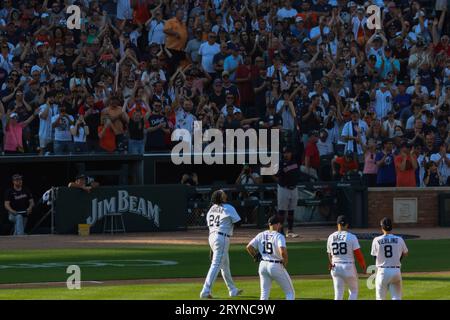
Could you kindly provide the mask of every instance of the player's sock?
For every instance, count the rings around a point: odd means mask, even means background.
[[[288,220],[288,230],[291,231],[293,230],[294,216],[294,211],[288,211],[287,222]]]

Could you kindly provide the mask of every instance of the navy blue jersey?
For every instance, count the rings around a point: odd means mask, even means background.
[[[291,160],[289,161],[282,161],[280,165],[280,168],[277,175],[278,179],[278,184],[282,187],[292,188],[296,186],[298,182],[300,177],[299,168],[297,161]]]

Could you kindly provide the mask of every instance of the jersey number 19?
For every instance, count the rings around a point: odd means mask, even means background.
[[[263,254],[272,254],[273,252],[273,244],[270,242],[263,241],[262,243],[263,245]]]

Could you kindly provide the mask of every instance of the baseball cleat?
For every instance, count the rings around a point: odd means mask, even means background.
[[[298,237],[298,234],[293,233],[292,231],[288,231],[287,236],[287,237],[296,238]]]
[[[236,297],[242,294],[243,293],[243,289],[238,289],[238,291],[233,295],[229,295],[232,297]]]
[[[202,299],[213,299],[212,295],[210,294],[201,294],[200,297]]]

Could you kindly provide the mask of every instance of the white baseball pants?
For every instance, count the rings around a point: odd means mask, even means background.
[[[376,300],[386,300],[387,291],[389,290],[391,295],[392,300],[402,300],[402,281],[401,272],[400,268],[378,268],[375,281],[376,291]]]
[[[230,296],[235,296],[238,291],[233,281],[230,270],[229,258],[229,254],[228,254],[230,242],[230,238],[219,234],[215,232],[209,235],[209,243],[211,248],[213,252],[213,256],[209,270],[202,290],[200,296],[204,297],[211,293],[212,287],[218,275],[219,271],[221,271],[222,276],[228,289]]]
[[[287,300],[295,300],[295,291],[290,277],[287,271],[283,265],[278,263],[274,263],[265,261],[261,261],[259,267],[260,284],[261,288],[261,293],[260,300],[267,300],[269,299],[272,283],[274,279],[280,286],[285,294]]]
[[[345,264],[340,263],[336,263],[331,271],[331,274],[333,281],[335,296],[334,300],[343,300],[344,292],[346,284],[348,286],[349,294],[349,300],[356,300],[358,296],[358,278],[356,268],[353,263]]]

